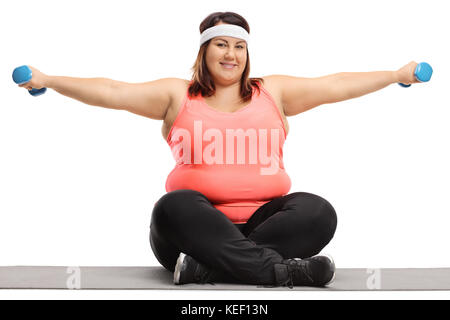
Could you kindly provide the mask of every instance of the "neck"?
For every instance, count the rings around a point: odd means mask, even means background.
[[[215,95],[211,96],[220,101],[229,101],[231,100],[236,103],[241,101],[240,90],[240,83],[238,82],[236,83],[231,85],[225,86],[218,84],[216,84],[216,90]]]

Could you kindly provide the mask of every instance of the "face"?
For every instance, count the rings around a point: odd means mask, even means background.
[[[228,84],[240,81],[243,72],[247,61],[247,45],[245,41],[241,39],[225,36],[219,36],[214,38],[213,38],[208,46],[206,53],[206,64],[215,82],[224,84]],[[227,65],[225,64],[233,65],[231,66]]]

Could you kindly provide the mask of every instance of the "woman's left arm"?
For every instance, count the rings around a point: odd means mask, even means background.
[[[391,84],[396,83],[410,84],[419,82],[414,76],[414,70],[418,64],[413,61],[396,71],[353,72],[345,72],[333,74],[317,78],[303,78],[287,76],[277,76],[279,83],[281,92],[283,107],[286,116],[292,116],[308,110],[325,103],[334,103],[362,96],[369,93],[382,89]]]

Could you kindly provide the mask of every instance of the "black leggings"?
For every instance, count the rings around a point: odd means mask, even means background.
[[[197,191],[185,189],[165,193],[156,203],[153,209],[150,230],[150,241],[153,252],[160,263],[167,269],[173,272],[180,251],[192,257],[197,261],[214,270],[215,278],[214,282],[232,282],[262,285],[275,285],[273,266],[284,259],[291,258],[304,258],[316,255],[330,242],[336,230],[337,218],[335,210],[327,200],[311,193],[297,192],[273,199],[256,210],[246,224],[240,225],[234,224],[219,210],[214,207],[205,195]]]

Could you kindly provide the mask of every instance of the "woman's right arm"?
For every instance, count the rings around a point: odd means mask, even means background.
[[[34,88],[39,89],[43,87],[51,88],[61,94],[77,100],[89,105],[120,110],[124,110],[147,117],[158,120],[163,120],[169,107],[172,95],[171,90],[179,79],[173,78],[165,78],[143,83],[128,83],[105,78],[80,78],[60,76],[49,76],[30,66],[29,66],[32,71],[32,79],[28,83],[20,85],[29,89]]]

